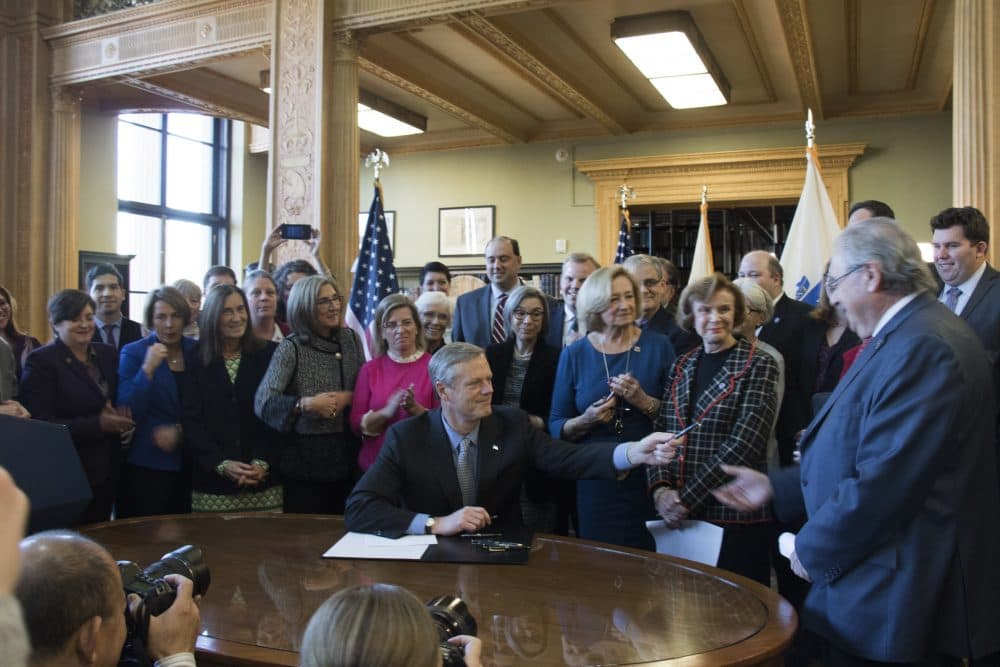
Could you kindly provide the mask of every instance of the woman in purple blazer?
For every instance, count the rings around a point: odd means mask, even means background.
[[[127,411],[112,407],[117,387],[117,354],[113,347],[93,341],[95,304],[88,294],[77,290],[62,290],[48,301],[48,315],[55,334],[52,342],[33,351],[26,360],[19,397],[35,419],[67,425],[94,497],[79,519],[79,524],[109,520],[114,499],[121,444],[133,433],[134,424]]]

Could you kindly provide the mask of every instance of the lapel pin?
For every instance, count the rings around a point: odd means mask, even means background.
[[[635,345],[637,346],[634,346],[633,351],[637,353],[641,352],[641,349],[639,345]]]
[[[494,443],[492,446],[492,450],[496,452],[498,452],[500,451],[500,447],[498,443]]]
[[[875,344],[875,348],[874,346],[875,351],[879,350],[882,346],[884,342],[884,339],[878,339]]]

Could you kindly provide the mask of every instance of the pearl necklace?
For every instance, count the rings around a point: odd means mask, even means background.
[[[387,350],[387,354],[391,360],[397,363],[411,363],[420,359],[424,355],[424,350],[418,349],[412,354],[405,357],[401,357],[391,350]]]

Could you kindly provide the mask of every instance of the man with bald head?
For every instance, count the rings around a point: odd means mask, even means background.
[[[79,534],[67,531],[48,531],[23,539],[20,546],[23,568],[14,593],[21,604],[32,647],[30,667],[112,667],[118,663],[126,637],[126,598],[116,562],[102,546]],[[150,658],[163,667],[194,667],[193,649],[200,625],[199,609],[192,598],[192,581],[176,575],[168,575],[167,580],[177,588],[177,595],[173,605],[160,615],[151,617],[146,648]]]

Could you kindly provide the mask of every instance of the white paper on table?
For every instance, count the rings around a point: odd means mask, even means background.
[[[723,537],[723,528],[707,522],[692,520],[683,520],[681,528],[669,529],[661,519],[646,521],[646,527],[655,539],[657,552],[706,564],[713,567],[717,565]]]
[[[387,559],[400,560],[418,560],[422,557],[428,546],[437,543],[436,537],[432,535],[408,535],[393,539],[368,534],[349,532],[322,555],[326,558]]]
[[[779,553],[786,558],[790,559],[790,557],[795,548],[795,542],[796,534],[788,532],[783,532],[778,539],[778,543]]]

